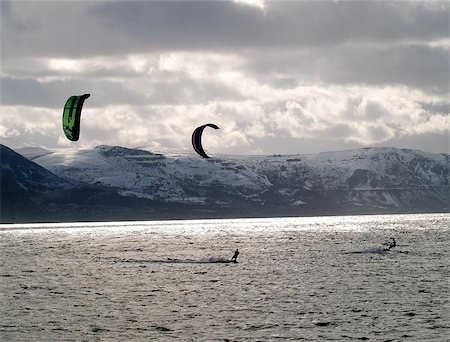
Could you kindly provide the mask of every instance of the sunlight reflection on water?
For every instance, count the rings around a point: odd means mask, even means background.
[[[265,218],[231,219],[185,220],[161,221],[136,221],[56,223],[12,224],[0,224],[0,231],[25,230],[29,233],[38,230],[76,229],[80,231],[91,231],[96,228],[103,231],[112,230],[136,231],[145,230],[159,232],[166,234],[176,233],[197,234],[204,234],[220,232],[224,230],[229,231],[235,231],[252,233],[265,232],[299,230],[324,230],[329,229],[345,231],[364,231],[372,228],[381,229],[394,229],[399,225],[409,220],[416,223],[415,229],[425,229],[430,227],[434,220],[448,219],[447,214],[412,214],[408,215],[380,215],[305,217]],[[402,218],[402,222],[398,223],[400,217]]]
[[[166,340],[176,338],[189,341],[218,340],[341,340],[368,339],[373,340],[444,341],[449,334],[448,311],[449,276],[448,253],[450,214],[429,215],[405,215],[217,220],[11,225],[1,225],[0,230],[0,293],[0,340],[75,340],[97,339],[126,340]],[[396,237],[399,246],[390,251],[385,251],[382,244],[392,236]],[[227,263],[236,247],[241,251],[237,264]]]

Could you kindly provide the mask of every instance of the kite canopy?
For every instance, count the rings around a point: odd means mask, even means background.
[[[194,149],[198,154],[204,158],[210,158],[205,152],[202,146],[201,139],[203,131],[207,126],[215,129],[219,129],[219,127],[213,124],[209,123],[204,125],[197,127],[194,131],[192,135],[192,144]]]
[[[76,141],[79,139],[80,129],[80,120],[82,107],[84,102],[91,94],[85,94],[83,95],[78,95],[69,97],[64,107],[62,125],[63,123],[63,130],[67,138],[72,141]]]

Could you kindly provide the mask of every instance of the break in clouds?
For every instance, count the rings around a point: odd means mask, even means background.
[[[449,5],[446,1],[415,2],[267,1],[93,2],[22,2],[1,2],[1,94],[0,141],[12,147],[28,146],[65,147],[74,144],[65,139],[61,127],[62,108],[69,95],[91,93],[83,109],[81,137],[75,145],[84,147],[105,144],[130,147],[145,146],[155,149],[191,150],[190,137],[194,128],[210,121],[222,129],[203,136],[210,153],[239,154],[304,153],[369,146],[391,146],[421,149],[434,152],[449,152]]]

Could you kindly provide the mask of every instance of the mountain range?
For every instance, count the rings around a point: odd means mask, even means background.
[[[313,154],[257,156],[216,156],[210,159],[204,159],[194,154],[182,153],[162,154],[143,149],[134,149],[115,146],[99,146],[89,149],[70,149],[50,150],[39,148],[25,148],[14,151],[1,145],[1,222],[170,219],[326,215],[426,212],[449,212],[449,155],[429,153],[417,150],[389,148],[369,148]]]

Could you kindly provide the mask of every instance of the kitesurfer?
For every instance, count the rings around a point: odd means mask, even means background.
[[[231,259],[232,262],[237,262],[237,258],[240,253],[239,252],[237,248],[236,251],[234,253],[233,257]]]
[[[385,244],[388,247],[384,248],[384,251],[388,251],[396,246],[396,242],[394,238],[391,237],[390,240],[392,241],[390,241]]]
[[[390,239],[393,241],[389,241],[388,250],[390,250],[390,249],[395,247],[396,246],[396,242],[394,238],[391,237]]]

